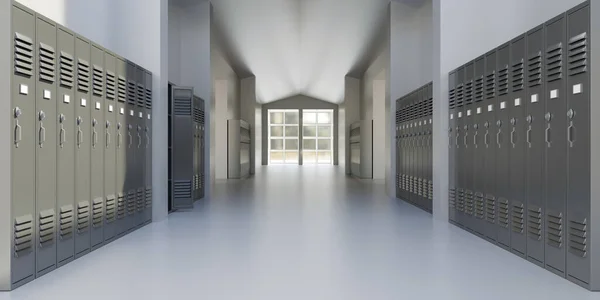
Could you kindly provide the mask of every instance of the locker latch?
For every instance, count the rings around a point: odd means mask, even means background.
[[[106,129],[106,148],[109,148],[109,146],[111,142],[110,125],[111,125],[110,121],[107,120],[105,125]]]
[[[80,127],[83,121],[81,117],[79,115],[76,120],[76,122],[78,127],[77,132],[77,139],[76,144],[77,142],[77,146],[79,149],[82,143],[82,137],[83,133]]]
[[[46,135],[46,130],[44,126],[43,125],[43,120],[45,119],[45,115],[44,111],[40,111],[38,115],[38,118],[40,122],[40,127],[38,133],[39,140],[39,144],[40,148],[42,148],[45,141]]]
[[[94,119],[92,121],[93,132],[92,133],[92,147],[95,148],[97,143],[97,134],[96,129],[97,121],[98,120]]]
[[[20,126],[18,118],[22,115],[22,111],[19,107],[15,107],[14,112],[15,123],[14,134],[14,143],[16,148],[18,148],[19,144],[22,139],[22,127]]]
[[[64,128],[64,122],[66,119],[65,115],[64,114],[60,114],[59,117],[60,128],[59,135],[59,145],[62,149],[64,145],[64,144],[66,141],[66,132]]]
[[[120,148],[121,146],[122,135],[120,131],[121,129],[121,123],[117,123],[117,148]]]

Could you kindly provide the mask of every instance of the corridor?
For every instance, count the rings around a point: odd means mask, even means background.
[[[252,299],[269,300],[322,299],[326,300],[349,299],[506,299],[498,291],[510,289],[514,299],[600,299],[600,295],[592,293],[548,272],[445,222],[433,221],[430,215],[402,202],[384,196],[382,186],[346,177],[340,168],[329,166],[280,166],[262,167],[251,180],[217,183],[214,198],[204,203],[197,203],[193,211],[172,213],[167,221],[151,224],[24,286],[9,293],[0,293],[0,299],[78,299]]]

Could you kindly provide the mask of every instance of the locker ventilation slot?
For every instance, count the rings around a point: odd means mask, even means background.
[[[475,83],[475,102],[479,102],[483,101],[484,97],[484,80],[483,76],[482,76],[478,78]]]
[[[467,82],[464,87],[465,91],[464,90],[465,100],[465,104],[469,104],[473,102],[473,81],[471,80]]]
[[[115,221],[116,217],[116,200],[114,195],[111,195],[106,197],[106,212],[105,214],[107,223],[111,223]]]
[[[518,233],[524,233],[525,218],[525,214],[524,205],[520,203],[517,203],[512,205],[512,228],[513,232]]]
[[[509,202],[507,199],[503,198],[499,198],[498,201],[498,223],[501,227],[508,228],[509,224]]]
[[[508,68],[507,67],[499,71],[498,79],[498,83],[499,87],[498,88],[499,96],[506,95],[508,92],[508,88],[509,84],[508,80],[509,74]]]
[[[456,207],[456,190],[452,188],[450,189],[449,190],[449,205],[450,209],[455,209]]]
[[[491,99],[495,97],[496,87],[496,76],[495,72],[492,71],[491,73],[486,76],[485,91],[486,95],[486,99]]]
[[[15,256],[19,256],[32,248],[33,244],[33,219],[32,215],[27,215],[16,218],[14,222],[14,246]]]
[[[136,192],[134,191],[129,191],[127,195],[127,215],[131,215],[135,213],[136,203]]]
[[[140,84],[138,84],[137,87],[137,106],[140,107],[145,107],[145,87]]]
[[[102,198],[97,198],[93,201],[92,222],[92,226],[95,228],[102,227],[103,221],[103,211],[104,207]]]
[[[174,198],[179,199],[184,199],[191,198],[192,196],[192,182],[189,180],[175,180],[174,183],[173,194],[174,192]]]
[[[540,85],[542,80],[542,52],[538,52],[528,58],[528,87],[534,87]]]
[[[60,226],[59,230],[60,234],[60,238],[63,239],[67,238],[71,236],[73,232],[74,212],[73,205],[67,205],[60,208]]]
[[[60,73],[59,82],[62,87],[72,88],[74,84],[74,60],[72,56],[66,53],[61,51],[60,58]]]
[[[523,59],[520,59],[520,60],[514,63],[513,62],[512,71],[512,91],[514,92],[518,91],[523,90],[524,86],[524,64]]]
[[[136,206],[137,212],[141,212],[144,210],[145,206],[145,193],[144,189],[139,189],[137,190],[136,199]]]
[[[547,81],[550,82],[562,79],[562,63],[563,57],[562,43],[552,46],[547,49],[546,67],[546,71]]]
[[[152,107],[152,93],[151,89],[146,89],[146,97],[145,106],[147,109],[151,109]]]
[[[428,198],[431,200],[433,200],[433,183],[434,182],[430,181],[428,183]]]
[[[458,189],[457,192],[457,210],[461,212],[464,212],[465,210],[465,202],[464,197],[465,197],[463,189]]]
[[[54,83],[55,79],[55,52],[54,48],[45,44],[40,43],[39,54],[39,79],[46,82],[50,83]]]
[[[573,254],[580,257],[587,257],[587,219],[583,219],[582,221],[575,221],[573,220],[569,221],[569,251]]]
[[[463,84],[461,84],[457,86],[456,91],[456,106],[454,107],[462,107],[464,103],[464,93]]]
[[[194,111],[194,115],[193,117],[194,121],[200,124],[201,122],[202,124],[202,119],[201,110],[198,108],[194,108],[193,111]]]
[[[175,115],[187,116],[191,115],[192,106],[191,105],[191,101],[188,99],[179,99],[175,98],[174,101],[173,110]]]
[[[540,241],[542,238],[542,212],[541,208],[529,208],[528,211],[528,235],[531,239]]]
[[[573,76],[579,74],[587,72],[587,33],[583,33],[571,38],[569,41],[569,76]]]
[[[77,80],[78,90],[84,93],[88,93],[89,92],[90,82],[90,69],[89,64],[86,60],[79,59],[78,61]]]
[[[80,202],[78,203],[77,212],[77,228],[78,232],[83,232],[87,230],[89,226],[89,203],[84,201],[85,202]]]
[[[563,238],[563,217],[562,213],[556,215],[548,212],[547,226],[549,227],[547,229],[548,245],[558,248],[562,248]]]
[[[97,96],[103,96],[103,76],[104,72],[103,69],[98,66],[94,65],[93,68],[93,94]]]
[[[15,73],[22,76],[29,77],[33,76],[33,65],[34,53],[33,43],[32,39],[26,36],[19,33],[15,33],[14,42],[14,69]]]
[[[468,190],[467,190],[464,195],[466,204],[466,213],[469,215],[473,216],[474,214],[474,196],[472,191]]]
[[[120,193],[119,192],[117,199],[117,219],[121,219],[125,217],[126,213],[126,204],[124,194]]]
[[[496,215],[496,200],[494,196],[492,195],[486,195],[486,220],[490,223],[495,223]]]
[[[146,188],[145,193],[145,206],[147,209],[152,207],[152,188]]]
[[[475,193],[475,216],[479,219],[484,219],[485,217],[485,206],[484,197],[482,193]]]
[[[127,91],[126,93],[127,88],[126,79],[121,76],[118,76],[118,101],[121,102],[125,102],[126,100]]]
[[[39,213],[39,241],[41,246],[43,247],[53,242],[55,238],[55,213],[54,209],[49,209]]]
[[[106,98],[110,100],[114,100],[116,95],[116,77],[114,73],[107,71],[106,74]]]
[[[127,100],[128,104],[133,105],[137,104],[136,103],[136,86],[137,86],[135,82],[131,81],[128,81],[127,92]]]

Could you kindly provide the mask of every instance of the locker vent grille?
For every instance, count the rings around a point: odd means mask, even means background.
[[[569,251],[573,254],[580,257],[587,257],[587,219],[585,218],[582,220],[569,220]]]
[[[495,223],[496,215],[496,198],[492,195],[487,193],[486,198],[486,220],[490,223],[494,224]]]
[[[50,209],[39,212],[39,242],[42,247],[53,243],[55,238],[55,213],[54,209]]]
[[[43,43],[40,43],[39,52],[39,79],[46,82],[50,83],[54,83],[55,79],[55,50],[54,48]]]
[[[540,85],[542,80],[542,54],[540,51],[529,57],[528,62],[528,87],[534,87]]]
[[[145,190],[143,189],[138,189],[136,195],[136,209],[138,213],[143,211],[145,207]]]
[[[137,106],[140,107],[145,107],[145,89],[143,85],[139,84],[137,86]]]
[[[113,73],[107,70],[106,75],[106,98],[110,100],[114,100],[116,95],[116,75]]]
[[[123,193],[119,193],[117,199],[117,219],[122,219],[125,217],[126,213],[126,207],[125,198]]]
[[[547,81],[550,82],[562,79],[562,66],[563,54],[562,43],[552,46],[547,49],[546,67],[546,71]]]
[[[93,94],[97,96],[102,96],[103,94],[103,74],[104,72],[102,68],[98,66],[94,65],[93,68]]]
[[[127,93],[127,103],[130,105],[135,105],[136,103],[136,83],[130,80],[129,82],[128,80]]]
[[[194,115],[193,117],[195,122],[199,123],[200,125],[202,122],[202,117],[203,119],[202,112],[199,108],[194,108]]]
[[[33,51],[34,51],[32,39],[26,36],[19,33],[15,33],[14,42],[14,70],[16,74],[22,76],[29,77],[33,76],[33,72],[34,56]]]
[[[512,207],[512,228],[513,232],[518,233],[524,233],[525,218],[525,214],[524,205],[521,203],[514,203]]]
[[[464,98],[464,88],[463,84],[459,84],[456,89],[456,103],[455,107],[462,107],[464,103],[463,104]]]
[[[473,101],[473,80],[470,80],[465,84],[464,89],[464,96],[465,100],[464,103],[467,104],[471,104]]]
[[[84,93],[88,93],[89,92],[90,82],[90,69],[89,64],[86,60],[79,59],[78,62],[78,66],[77,73],[78,77],[77,80],[78,90]]]
[[[192,115],[191,114],[192,107],[190,99],[179,99],[175,98],[174,101],[173,110],[175,115],[188,116]]]
[[[465,211],[465,201],[464,196],[465,198],[464,191],[464,190],[459,188],[458,190],[457,188],[457,205],[456,207],[458,211],[463,212]]]
[[[429,200],[433,200],[433,182],[430,180],[428,183],[428,196]]]
[[[78,232],[83,232],[87,230],[89,226],[89,202],[85,201],[81,202],[79,202],[77,206],[77,228]]]
[[[468,190],[466,190],[466,192],[464,194],[466,205],[466,213],[469,215],[473,216],[474,214],[474,196],[472,191]]]
[[[72,56],[67,53],[61,51],[60,58],[60,73],[59,82],[61,86],[69,88],[73,88],[74,84],[74,60],[73,56]]]
[[[133,191],[129,191],[127,195],[127,215],[131,215],[135,213],[136,203],[136,194],[135,190],[131,190]]]
[[[504,228],[508,228],[509,224],[509,202],[507,199],[503,198],[499,198],[498,201],[498,225]]]
[[[480,219],[484,219],[485,217],[485,207],[484,196],[482,193],[476,192],[475,195],[475,214],[476,218]]]
[[[508,67],[505,67],[499,71],[498,80],[498,90],[499,96],[505,95],[508,93],[509,79],[508,81],[509,74]]]
[[[573,76],[579,74],[587,72],[587,33],[585,32],[573,37],[569,41],[569,76]]]
[[[145,107],[148,109],[152,109],[152,90],[150,89],[146,89],[146,96]]]
[[[26,251],[31,249],[33,245],[33,218],[31,214],[15,218],[14,225],[14,250],[17,257]]]
[[[484,97],[484,80],[483,76],[482,76],[477,79],[476,78],[475,87],[475,102],[479,102],[483,101]]]
[[[542,238],[542,212],[541,208],[537,207],[530,207],[528,210],[528,235],[531,239],[540,241]]]
[[[118,76],[118,101],[120,102],[124,102],[126,101],[127,91],[126,93],[127,87],[126,80],[124,77],[120,76]]]
[[[523,59],[521,59],[513,63],[512,68],[512,91],[515,92],[522,90],[523,90],[524,86],[524,63]]]
[[[485,86],[486,99],[491,99],[495,97],[496,87],[496,76],[495,71],[490,72],[486,77],[486,84],[485,82],[486,88]]]
[[[73,205],[67,205],[60,208],[60,226],[59,230],[60,234],[60,238],[63,239],[67,238],[71,236],[73,232],[74,214],[74,212]]]
[[[175,180],[174,183],[173,191],[175,200],[176,199],[184,199],[191,198],[192,196],[192,182],[189,180]]]
[[[103,214],[104,206],[103,199],[101,198],[97,198],[93,200],[92,215],[92,226],[95,228],[102,227],[103,223]]]
[[[114,195],[110,195],[106,197],[106,211],[105,215],[107,223],[111,223],[115,221],[116,217],[116,199]]]
[[[152,188],[150,187],[145,189],[145,208],[147,208],[147,209],[152,207]]]
[[[548,245],[558,248],[562,248],[563,238],[563,217],[562,213],[555,214],[548,212],[547,219],[548,222],[547,225],[548,226],[547,231]]]

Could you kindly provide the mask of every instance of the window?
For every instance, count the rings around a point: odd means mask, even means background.
[[[268,110],[268,122],[269,126],[268,130],[269,142],[269,164],[298,164],[299,160],[299,110]]]
[[[332,164],[333,144],[333,110],[303,110],[303,124],[302,128],[303,132],[303,164]]]

